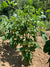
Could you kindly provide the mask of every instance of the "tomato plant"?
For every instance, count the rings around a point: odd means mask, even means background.
[[[42,37],[44,40],[45,42],[47,38],[47,35],[41,31],[45,30],[41,28],[46,26],[45,25],[43,21],[41,21],[41,17],[45,17],[44,13],[43,15],[43,10],[41,8],[37,9],[33,6],[32,5],[31,6],[32,2],[33,1],[29,0],[29,4],[25,5],[27,4],[24,5],[23,10],[21,9],[16,9],[14,13],[13,12],[13,16],[12,14],[8,20],[7,16],[4,15],[0,16],[1,18],[0,24],[2,25],[0,27],[1,31],[5,32],[2,34],[2,39],[3,41],[7,39],[9,40],[10,45],[12,48],[16,48],[19,43],[20,43],[21,48],[16,49],[19,51],[21,51],[22,56],[22,60],[23,60],[29,64],[31,63],[33,57],[33,53],[37,47],[39,50],[41,48],[37,42],[36,35],[37,37],[37,32],[40,32]],[[10,6],[11,2],[8,0],[9,5],[6,4],[8,3],[4,2],[3,5],[4,3],[7,5],[4,5],[4,8],[8,6],[9,6]],[[14,3],[13,1],[13,5],[14,7]],[[10,29],[10,33],[9,31]]]

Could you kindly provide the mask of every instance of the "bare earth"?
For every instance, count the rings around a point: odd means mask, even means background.
[[[43,40],[39,35],[38,33],[37,40],[40,45],[42,49],[40,50],[36,49],[35,53],[34,51],[33,61],[32,59],[32,64],[31,65],[27,65],[27,64],[23,62],[25,61],[21,61],[21,57],[22,57],[20,53],[21,52],[16,51],[16,49],[12,49],[9,45],[8,43],[7,45],[7,41],[6,41],[3,47],[1,37],[0,38],[0,67],[49,67],[49,64],[47,62],[49,58],[49,56],[43,52],[44,41]],[[47,32],[46,32],[49,37],[50,35],[50,31],[49,31]],[[19,47],[19,46],[18,45],[18,47]]]

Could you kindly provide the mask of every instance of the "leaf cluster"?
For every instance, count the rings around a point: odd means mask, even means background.
[[[44,30],[41,28],[46,26],[45,25],[41,20],[41,17],[44,16],[45,17],[43,14],[43,10],[41,8],[37,9],[35,9],[35,7],[30,4],[32,4],[32,0],[29,0],[29,4],[25,4],[23,8],[25,9],[21,10],[23,9],[16,9],[16,13],[15,13],[11,16],[10,17],[8,20],[7,16],[4,15],[0,16],[1,17],[0,20],[0,30],[1,30],[3,34],[2,35],[2,39],[3,41],[7,39],[9,40],[10,45],[12,48],[16,48],[19,43],[20,43],[21,48],[16,49],[19,51],[21,51],[22,56],[22,60],[26,61],[29,65],[30,64],[33,57],[33,53],[31,52],[34,52],[36,48],[40,48],[39,49],[41,48],[37,42],[37,37],[36,39],[37,33],[38,32],[41,32],[41,34],[41,35],[46,42],[45,38],[46,40],[47,38],[47,36],[43,33],[41,31]],[[4,4],[8,4],[6,2],[2,3],[6,6],[3,7],[5,7],[9,6]],[[10,0],[7,0],[9,4],[12,4],[8,1]],[[13,1],[12,3],[14,3]],[[10,29],[10,33],[9,31]],[[14,4],[13,5],[14,7]]]

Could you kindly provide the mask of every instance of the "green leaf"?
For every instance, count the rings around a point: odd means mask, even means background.
[[[3,1],[1,4],[2,8],[4,8],[8,7],[8,6],[7,2]]]
[[[41,35],[45,43],[47,40],[48,36],[43,32],[41,32]]]
[[[38,49],[41,49],[40,45],[36,42],[36,45]]]
[[[30,52],[30,59],[34,58],[33,57],[33,53]]]
[[[27,52],[23,51],[22,52],[22,60],[24,60]]]
[[[29,4],[32,4],[32,0],[29,0]]]
[[[50,12],[50,9],[49,9],[45,12]]]
[[[10,45],[14,44],[13,43],[13,38],[11,37],[9,41],[10,41]]]
[[[22,62],[25,58],[24,55],[23,57],[22,55]]]
[[[2,40],[4,41],[5,40],[5,36],[2,36]]]

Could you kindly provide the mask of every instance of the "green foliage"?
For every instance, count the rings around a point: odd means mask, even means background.
[[[32,0],[29,0],[29,4],[31,5],[32,4]]]
[[[47,10],[46,11],[46,12],[50,12],[50,9],[49,9]]]
[[[5,40],[5,36],[2,36],[2,40],[4,41]]]
[[[6,8],[8,5],[4,0],[3,3],[1,3],[2,8]]]
[[[11,7],[12,6],[10,5],[15,6],[18,4],[14,2],[16,1],[11,1],[10,3],[10,0],[7,0],[7,1],[8,2],[4,1],[1,3],[2,8],[5,8],[9,6]]]
[[[44,51],[46,54],[47,52],[49,56],[50,54],[50,40],[47,40],[44,46],[43,52]],[[49,63],[50,61],[50,57],[48,61]]]
[[[45,43],[47,40],[48,36],[43,32],[41,32],[41,35]]]
[[[45,28],[48,32],[50,29],[50,22],[46,21],[45,22]]]
[[[41,16],[43,15],[44,17],[43,10],[39,8],[40,9],[36,9],[34,8],[36,7],[32,6],[32,0],[29,0],[29,4],[25,4],[23,8],[23,9],[18,8],[20,9],[16,9],[16,13],[13,13],[13,16],[12,14],[8,20],[7,16],[4,15],[0,16],[1,17],[0,26],[0,31],[1,29],[2,33],[4,32],[4,34],[2,36],[2,40],[5,41],[3,40],[8,39],[11,47],[14,48],[16,48],[19,43],[20,43],[21,48],[16,49],[19,51],[21,51],[22,56],[22,60],[23,60],[29,64],[30,64],[33,57],[33,53],[37,47],[38,48],[40,49],[40,47],[38,43],[37,44],[37,39],[36,38],[38,30],[40,32],[44,35],[41,36],[44,37],[47,39],[45,34],[42,33],[41,31],[42,31],[42,27],[46,27],[45,26],[43,22],[41,22]],[[9,5],[8,6],[12,6],[10,5],[11,3],[9,1],[9,0],[8,1]],[[14,8],[14,2],[12,2],[13,6]],[[6,5],[3,7],[7,7]],[[39,26],[39,30],[38,28]],[[9,31],[10,29],[10,33]]]
[[[47,51],[49,56],[50,54],[50,40],[49,40],[47,41],[46,42],[44,48],[44,52],[47,53]]]

